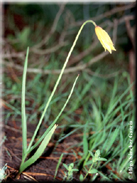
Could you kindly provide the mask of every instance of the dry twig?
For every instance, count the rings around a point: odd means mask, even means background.
[[[60,7],[60,8],[56,16],[52,25],[52,27],[50,33],[39,43],[32,48],[36,49],[37,47],[37,49],[41,47],[45,44],[46,44],[49,39],[51,36],[55,31],[60,17],[63,12],[65,5],[66,4],[62,4]]]

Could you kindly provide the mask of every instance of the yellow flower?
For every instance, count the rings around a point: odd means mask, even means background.
[[[103,47],[104,47],[105,51],[108,50],[111,54],[113,49],[115,52],[116,50],[116,48],[115,50],[114,45],[112,41],[107,32],[100,27],[99,26],[95,26],[95,32],[99,40]]]

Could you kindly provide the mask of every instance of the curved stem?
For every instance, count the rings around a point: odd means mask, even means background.
[[[69,52],[65,62],[62,69],[57,81],[52,92],[46,105],[41,117],[39,122],[37,126],[33,136],[28,147],[27,151],[29,151],[30,147],[31,147],[34,140],[41,124],[46,112],[50,102],[54,94],[59,83],[64,71],[69,59],[74,48],[81,32],[83,28],[87,23],[92,23],[95,27],[96,25],[96,23],[95,22],[91,20],[87,20],[87,21],[83,23],[78,32],[76,36],[72,46]]]

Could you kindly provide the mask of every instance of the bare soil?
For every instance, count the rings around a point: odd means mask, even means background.
[[[76,161],[76,157],[74,156],[73,151],[77,154],[77,157],[82,158],[77,153],[81,150],[78,148],[68,148],[75,143],[79,143],[80,138],[74,135],[74,134],[66,138],[62,141],[56,145],[57,138],[61,130],[57,129],[56,130],[56,131],[44,152],[40,158],[33,164],[24,171],[19,178],[19,180],[26,180],[49,181],[53,181],[56,168],[59,158],[62,153],[64,153],[63,158],[61,163],[55,180],[62,181],[65,175],[65,169],[62,163],[64,163],[68,164]],[[3,166],[6,162],[7,164],[7,180],[11,181],[15,181],[21,162],[22,154],[22,139],[21,126],[21,122],[17,122],[13,120],[9,120],[7,124],[5,126],[4,124],[3,132],[4,132],[7,139],[3,145],[3,156],[0,157],[1,161],[3,160]],[[35,129],[35,125],[29,123],[28,128],[28,138],[27,142],[29,143],[30,140],[33,133]],[[74,179],[75,181],[79,181],[76,174]]]

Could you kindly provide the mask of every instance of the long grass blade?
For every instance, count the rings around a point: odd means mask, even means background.
[[[60,165],[61,163],[62,158],[64,154],[62,153],[59,159],[58,163],[56,167],[54,178],[55,179]]]
[[[25,154],[26,156],[27,146],[27,127],[26,118],[25,103],[25,98],[26,82],[26,76],[27,70],[28,60],[29,48],[27,48],[27,51],[25,61],[23,74],[22,85],[22,95],[21,104],[21,108],[22,124],[22,150],[23,148],[22,153],[22,157],[24,160]]]
[[[83,137],[83,147],[84,155],[87,156],[88,150],[88,141],[86,133],[87,133],[87,129],[88,121],[85,126]]]
[[[32,164],[41,156],[49,142],[57,126],[58,125],[54,125],[53,127],[48,133],[45,137],[44,139],[35,153],[35,154],[24,163],[22,164],[20,168],[20,172],[21,172],[25,169]]]

